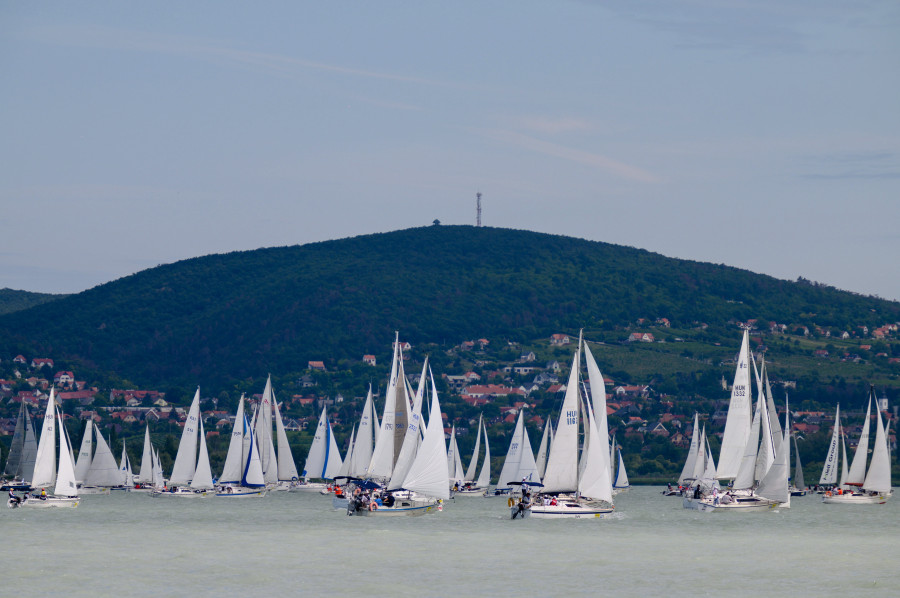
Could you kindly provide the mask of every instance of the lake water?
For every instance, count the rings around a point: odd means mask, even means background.
[[[762,513],[700,513],[683,509],[680,498],[663,498],[659,488],[636,487],[617,497],[616,514],[607,520],[510,521],[505,498],[462,498],[448,501],[440,514],[406,518],[349,517],[331,509],[330,497],[304,493],[273,493],[262,499],[154,499],[145,494],[114,493],[110,496],[86,496],[77,510],[1,510],[0,586],[5,596],[63,593],[68,596],[136,595],[343,594],[414,596],[502,595],[529,596],[585,595],[604,596],[710,596],[733,592],[753,597],[813,595],[817,596],[900,595],[900,497],[879,506],[824,505],[816,495],[793,499],[792,508]]]

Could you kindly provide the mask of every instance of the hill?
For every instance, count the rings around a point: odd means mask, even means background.
[[[0,355],[38,352],[104,371],[113,371],[140,384],[211,384],[218,388],[267,373],[304,370],[309,360],[359,360],[364,353],[385,353],[396,329],[411,343],[453,343],[477,337],[523,340],[586,328],[610,332],[633,324],[637,318],[666,318],[684,330],[708,323],[707,341],[714,342],[717,327],[724,332],[727,323],[752,319],[842,331],[900,321],[900,304],[805,282],[790,282],[728,266],[674,259],[640,249],[526,231],[462,226],[433,226],[303,245],[206,256],[149,269],[71,296],[0,317]],[[733,325],[725,338],[734,345]]]
[[[37,293],[6,288],[0,289],[0,315],[28,309],[34,306],[57,300],[69,296],[61,294],[53,294]]]

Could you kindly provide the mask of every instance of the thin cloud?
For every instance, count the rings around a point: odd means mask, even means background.
[[[801,178],[818,179],[900,179],[900,157],[896,152],[881,150],[872,151],[838,152],[830,154],[809,157],[805,160],[813,165],[809,167],[812,172],[801,174]]]
[[[571,118],[552,118],[537,116],[527,116],[520,119],[520,126],[527,130],[545,134],[555,135],[561,133],[590,130],[593,126],[589,122],[581,119]]]
[[[456,84],[436,80],[312,61],[300,58],[276,54],[235,49],[224,46],[210,40],[155,34],[145,32],[92,26],[71,26],[62,26],[33,28],[22,33],[25,37],[34,41],[70,47],[93,48],[172,55],[230,65],[249,66],[284,76],[296,74],[298,70],[311,70],[367,78],[442,87],[452,87]]]
[[[487,132],[488,136],[502,142],[538,153],[577,163],[588,165],[629,180],[646,183],[656,183],[660,181],[656,175],[639,168],[607,157],[602,155],[568,147],[512,131],[495,130]]]

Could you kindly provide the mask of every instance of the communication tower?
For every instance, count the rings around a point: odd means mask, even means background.
[[[482,212],[482,208],[481,199],[482,195],[479,191],[476,195],[477,203],[477,213],[476,224],[477,228],[482,226],[482,218],[481,220]]]

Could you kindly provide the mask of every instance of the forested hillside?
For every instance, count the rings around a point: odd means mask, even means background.
[[[75,295],[0,317],[0,350],[4,355],[37,352],[89,368],[115,372],[139,384],[223,384],[267,373],[304,370],[308,360],[360,359],[363,354],[387,349],[396,329],[411,343],[454,343],[472,337],[531,339],[586,327],[608,332],[631,324],[638,318],[664,318],[685,329],[705,322],[713,332],[731,322],[752,319],[841,330],[900,321],[900,304],[804,282],[790,282],[722,265],[673,259],[639,249],[526,231],[462,226],[432,226],[318,243],[206,256],[149,269]]]

